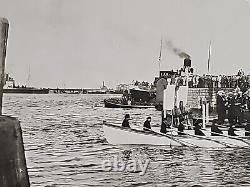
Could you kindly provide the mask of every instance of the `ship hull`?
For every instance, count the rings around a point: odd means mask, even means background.
[[[150,106],[144,105],[128,105],[116,103],[113,102],[105,99],[104,102],[105,107],[108,108],[134,108],[143,109],[154,108],[154,106],[148,105]]]
[[[10,93],[17,94],[47,94],[49,93],[49,89],[42,89],[26,88],[13,88],[11,89],[3,89],[3,93],[12,94]]]

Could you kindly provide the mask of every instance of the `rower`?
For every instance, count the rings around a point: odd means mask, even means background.
[[[164,134],[165,134],[167,133],[166,126],[167,128],[166,121],[162,121],[161,126],[160,132]]]
[[[186,135],[182,132],[184,132],[185,127],[183,123],[184,122],[180,122],[178,126],[178,135]]]
[[[166,130],[171,128],[171,126],[166,119],[164,119],[161,124],[161,127],[160,132],[165,134],[169,131],[168,130]]]
[[[220,136],[220,134],[223,134],[222,130],[218,128],[219,127],[215,124],[217,123],[216,120],[213,120],[211,127],[211,136]]]
[[[150,131],[151,129],[151,124],[150,126],[151,118],[152,117],[147,117],[145,123],[144,121],[143,130],[146,131]]]
[[[130,128],[129,121],[130,119],[131,121],[130,115],[128,114],[126,114],[122,123],[122,127],[129,128]]]
[[[237,130],[234,129],[232,124],[230,124],[230,126],[228,130],[228,135],[231,136],[237,136],[237,134],[235,134],[235,131]]]
[[[250,123],[248,121],[245,127],[245,136],[250,136]]]
[[[194,128],[195,132],[195,135],[204,136],[206,135],[201,131],[201,125],[200,124],[196,124]]]

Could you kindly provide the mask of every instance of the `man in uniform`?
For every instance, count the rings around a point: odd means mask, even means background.
[[[235,117],[234,110],[235,100],[234,96],[232,92],[229,92],[228,95],[228,106],[227,104],[228,108],[228,120],[230,124],[235,124]]]
[[[243,117],[242,106],[243,101],[242,96],[242,92],[239,91],[239,92],[235,94],[235,101],[234,110],[236,123],[239,123],[237,124],[242,125]]]
[[[218,124],[223,124],[226,116],[226,105],[225,107],[226,102],[225,98],[223,96],[223,91],[219,91],[217,95],[216,102],[218,117]]]

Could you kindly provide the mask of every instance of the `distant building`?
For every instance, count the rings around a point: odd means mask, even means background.
[[[5,74],[5,79],[4,84],[5,82],[4,89],[10,88],[14,88],[15,86],[15,81],[11,76],[10,78],[9,74]]]

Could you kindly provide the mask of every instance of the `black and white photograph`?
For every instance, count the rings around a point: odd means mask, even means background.
[[[180,187],[250,187],[250,0],[23,0],[0,0],[0,187]]]

